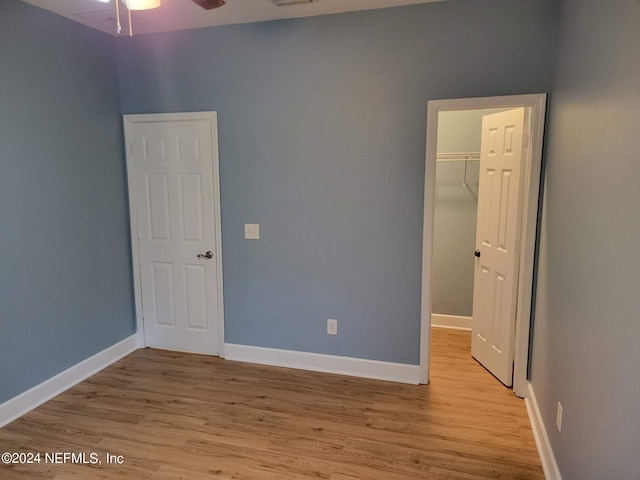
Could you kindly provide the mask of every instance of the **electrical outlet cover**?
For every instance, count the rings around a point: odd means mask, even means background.
[[[335,319],[327,319],[327,334],[330,335],[337,335],[337,320]]]
[[[558,402],[557,406],[557,410],[556,425],[559,432],[561,432],[562,423],[563,409],[563,408],[560,402]]]

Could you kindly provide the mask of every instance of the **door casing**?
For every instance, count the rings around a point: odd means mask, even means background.
[[[126,152],[128,193],[130,220],[135,307],[136,313],[136,334],[138,345],[141,349],[147,346],[145,341],[144,330],[140,264],[139,253],[138,230],[136,203],[136,190],[135,171],[132,153],[133,124],[143,122],[165,122],[196,121],[203,120],[208,121],[211,127],[213,174],[214,216],[213,220],[215,228],[215,243],[214,247],[217,283],[219,332],[219,342],[218,349],[220,357],[224,357],[224,347],[225,343],[224,330],[224,310],[221,221],[220,208],[220,185],[218,143],[217,138],[217,112],[210,111],[202,112],[174,113],[150,114],[132,114],[123,116]]]
[[[524,165],[524,199],[517,303],[513,384],[514,393],[521,398],[527,395],[527,376],[535,252],[542,163],[542,155],[546,102],[547,94],[522,95],[435,100],[428,101],[427,114],[425,174],[423,233],[421,309],[420,356],[420,383],[429,383],[430,350],[432,270],[434,227],[438,112],[443,111],[524,107],[529,109],[529,128],[524,132],[529,135],[528,152],[523,159]]]

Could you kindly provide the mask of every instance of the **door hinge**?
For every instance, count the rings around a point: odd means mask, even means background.
[[[129,144],[129,153],[133,155],[133,150],[134,144],[135,143],[131,142]]]

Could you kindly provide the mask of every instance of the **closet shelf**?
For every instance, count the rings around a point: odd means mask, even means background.
[[[449,161],[480,161],[480,152],[453,152],[451,153],[437,153],[436,159],[438,162]]]

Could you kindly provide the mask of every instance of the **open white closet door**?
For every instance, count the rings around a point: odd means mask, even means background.
[[[522,165],[524,146],[525,108],[518,108],[483,117],[477,219],[473,305],[472,356],[508,387],[512,385],[515,339],[515,330],[523,198]]]

